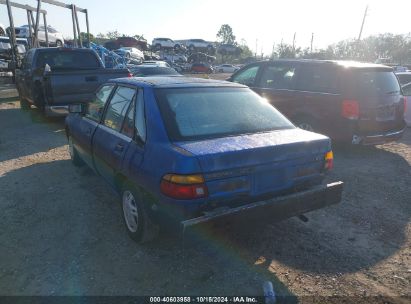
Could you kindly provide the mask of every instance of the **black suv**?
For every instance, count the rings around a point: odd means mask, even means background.
[[[300,60],[278,60],[272,61],[257,62],[244,67],[231,76],[228,80],[244,84],[250,87],[267,100],[301,128],[326,134],[337,141],[350,142],[354,144],[379,144],[398,139],[402,136],[405,127],[404,118],[405,99],[402,95],[400,86],[392,68],[382,65],[340,61]]]

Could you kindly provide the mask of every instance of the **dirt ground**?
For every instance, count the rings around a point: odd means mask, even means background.
[[[326,296],[349,296],[347,302],[383,302],[382,297],[390,297],[388,302],[409,303],[411,295],[411,128],[401,141],[376,147],[339,147],[335,149],[335,168],[328,181],[342,180],[346,183],[342,204],[307,214],[309,222],[305,223],[295,218],[267,225],[217,228],[199,235],[201,242],[182,245],[180,239],[165,234],[151,244],[139,245],[129,239],[122,222],[118,197],[110,190],[102,179],[87,169],[77,169],[70,162],[64,132],[64,119],[45,119],[34,109],[23,112],[17,99],[4,94],[0,102],[0,295],[262,295],[262,285],[265,280],[272,281],[280,302],[331,302]]]

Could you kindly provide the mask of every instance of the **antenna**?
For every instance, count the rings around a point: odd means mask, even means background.
[[[360,32],[358,37],[358,41],[362,40],[361,39],[364,26],[366,18],[368,14],[368,10],[369,6],[367,5],[365,10],[363,18],[361,27]]]

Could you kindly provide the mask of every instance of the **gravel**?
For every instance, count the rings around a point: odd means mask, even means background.
[[[69,159],[62,119],[45,119],[34,109],[23,111],[15,98],[9,98],[0,101],[0,295],[240,295],[262,295],[262,285],[265,280],[272,281],[277,295],[304,302],[324,302],[322,297],[327,296],[327,302],[338,301],[338,296],[349,296],[357,302],[390,302],[407,303],[411,296],[411,166],[411,129],[407,130],[403,139],[397,142],[374,147],[362,147],[348,146],[335,148],[335,168],[328,181],[342,180],[346,183],[342,204],[306,214],[310,221],[305,223],[295,218],[267,225],[217,227],[200,235],[201,241],[183,245],[178,237],[163,235],[151,244],[139,245],[129,239],[122,223],[118,196],[109,189],[104,181],[89,169],[73,167]]]

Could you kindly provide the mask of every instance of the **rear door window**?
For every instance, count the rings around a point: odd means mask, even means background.
[[[337,67],[333,66],[328,66],[324,64],[319,65],[306,65],[301,68],[300,76],[298,83],[298,90],[311,92],[328,93],[339,93],[338,82],[338,78]]]
[[[249,86],[254,86],[260,67],[259,65],[255,65],[257,66],[252,66],[240,72],[233,76],[232,81],[238,83]]]
[[[259,87],[263,88],[280,89],[293,89],[295,86],[296,72],[297,68],[296,64],[289,63],[291,64],[282,64],[270,65],[266,66],[261,75],[261,78],[259,82]]]

